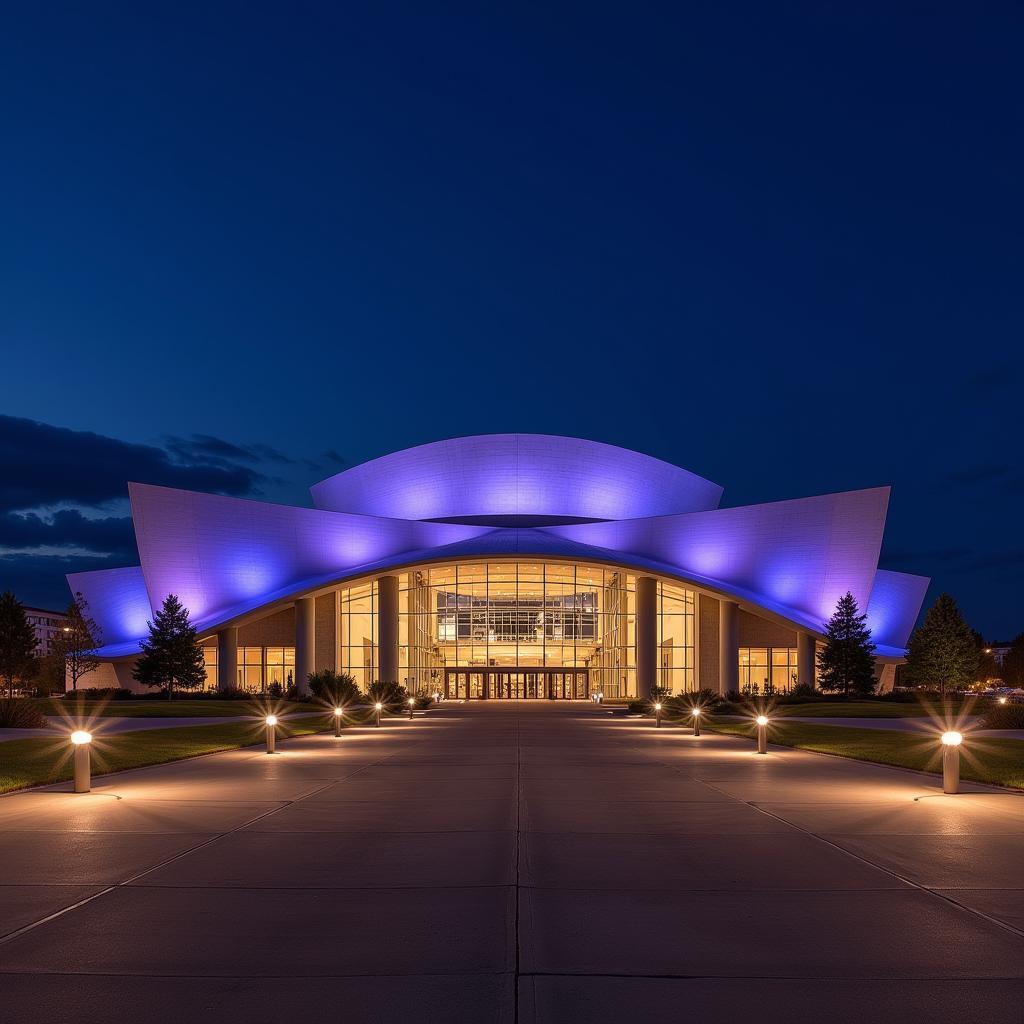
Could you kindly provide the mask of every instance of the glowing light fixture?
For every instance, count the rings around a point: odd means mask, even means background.
[[[1004,696],[998,698],[998,703],[1001,705],[1005,705],[1007,702],[1007,698]]]
[[[271,754],[276,752],[276,727],[278,723],[278,719],[276,715],[270,714],[265,717],[266,733],[266,753]]]
[[[411,697],[408,700],[409,713],[409,717],[412,721],[414,712],[415,702],[415,698]]]
[[[656,702],[654,706],[656,714],[656,727],[660,727],[661,713],[662,706],[661,702]]]
[[[758,754],[767,754],[767,727],[769,723],[768,717],[763,714],[759,714],[755,719],[757,727],[757,750]]]
[[[693,734],[696,738],[700,736],[700,729],[701,707],[695,707],[691,709],[691,713],[693,720]]]
[[[91,764],[90,745],[93,737],[90,732],[83,730],[76,730],[70,734],[70,740],[74,747],[74,792],[79,793],[89,793],[91,786]]]
[[[381,720],[381,713],[383,706],[382,702],[375,702],[376,726],[379,729]]]
[[[941,739],[943,746],[943,791],[947,794],[955,794],[959,793],[960,769],[960,755],[959,750],[963,737],[961,733],[954,730],[943,732]]]
[[[343,708],[339,707],[334,707],[333,711],[334,721],[334,733],[335,737],[341,737],[341,727],[343,712]]]

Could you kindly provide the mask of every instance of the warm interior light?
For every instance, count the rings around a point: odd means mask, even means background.
[[[343,713],[343,709],[340,707],[334,707],[334,716],[340,717]]]
[[[92,736],[90,732],[83,730],[77,730],[71,733],[70,738],[71,742],[76,745],[88,744],[92,741]]]
[[[769,724],[769,720],[767,716],[763,715],[758,715],[756,719],[756,724],[759,726],[766,726]]]
[[[951,746],[957,746],[961,744],[963,738],[961,733],[957,731],[947,731],[942,734],[941,740],[944,745]]]
[[[267,726],[276,726],[278,722],[277,715],[267,715],[265,721]]]

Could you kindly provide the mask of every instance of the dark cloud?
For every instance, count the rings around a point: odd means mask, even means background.
[[[92,552],[103,555],[117,564],[128,564],[137,560],[137,554],[132,525],[130,517],[110,517],[94,518],[86,517],[77,509],[60,510],[49,517],[33,513],[0,513],[0,551],[21,550],[41,548],[56,549],[63,548]]]
[[[349,461],[343,456],[335,450],[331,449],[322,453],[321,457],[322,463],[335,465],[339,467],[344,467],[350,465]]]
[[[949,473],[946,479],[946,483],[969,484],[981,483],[997,479],[1006,475],[1012,467],[1004,463],[985,463],[959,469]]]
[[[154,446],[131,443],[86,431],[76,431],[31,420],[0,415],[0,464],[5,468],[0,480],[0,513],[64,504],[94,508],[125,497],[127,480],[234,495],[253,494],[265,478],[253,466],[232,464],[226,456],[204,459]]]
[[[236,462],[255,463],[274,462],[286,464],[294,464],[294,460],[271,446],[259,443],[246,446],[239,445],[210,435],[194,434],[187,437],[169,436],[164,439],[166,449],[182,462],[186,462],[217,465],[221,466]]]
[[[111,568],[124,563],[115,561],[108,557],[86,557],[76,554],[67,556],[55,555],[40,555],[27,558],[20,556],[0,556],[0,592],[11,590],[24,604],[57,610],[65,609],[70,601],[71,595],[65,579],[65,573]]]

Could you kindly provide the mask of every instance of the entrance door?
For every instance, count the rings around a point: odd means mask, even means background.
[[[484,681],[486,677],[485,673],[479,672],[469,672],[468,677],[469,692],[468,694],[471,699],[479,699],[485,697],[484,688]]]

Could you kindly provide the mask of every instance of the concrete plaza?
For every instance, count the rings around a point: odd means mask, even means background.
[[[273,757],[253,748],[99,779],[92,794],[76,796],[59,787],[0,798],[0,1012],[6,1022],[355,1021],[442,1022],[771,1021],[1020,1022],[1024,1000],[1024,796],[969,786],[958,797],[944,797],[936,778],[779,748],[759,757],[746,741],[613,716],[592,704],[447,704],[415,719],[283,742]]]

